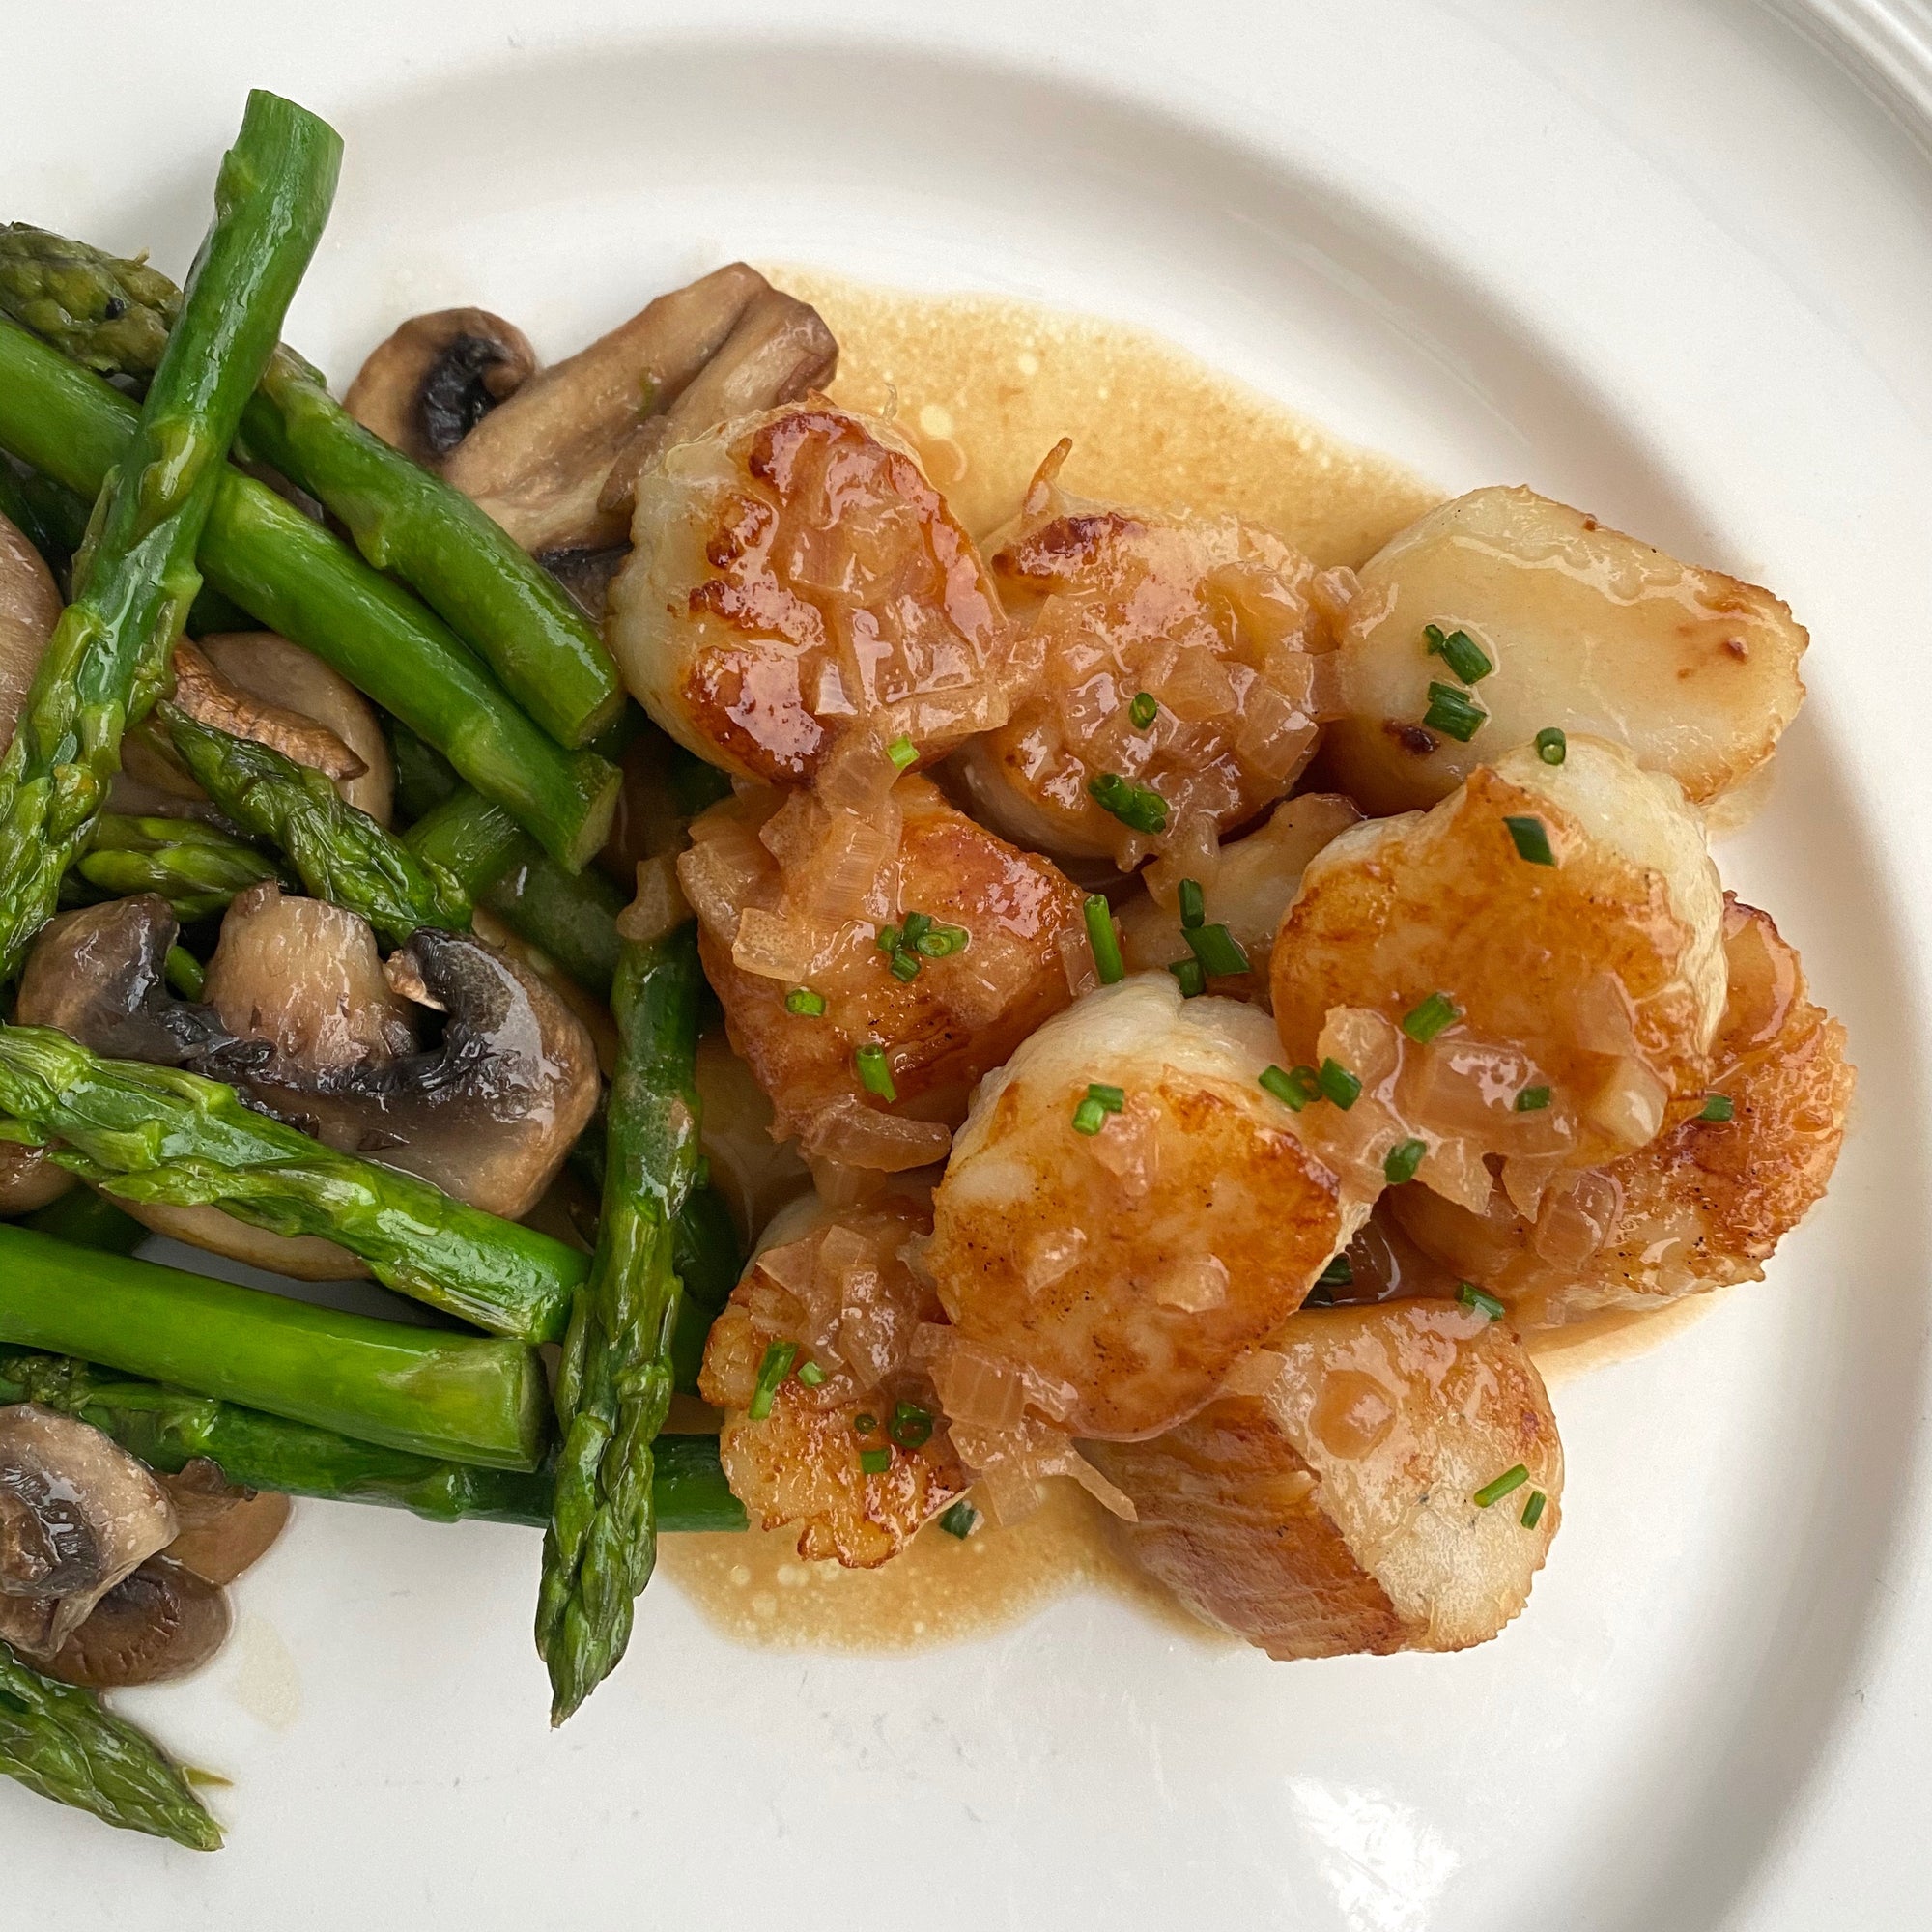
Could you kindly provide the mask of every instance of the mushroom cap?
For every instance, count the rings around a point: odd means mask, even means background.
[[[207,1458],[194,1458],[178,1472],[160,1478],[176,1509],[180,1531],[165,1552],[168,1559],[217,1587],[228,1584],[258,1561],[278,1539],[292,1515],[292,1498],[278,1492],[242,1489],[229,1483],[216,1463]]]
[[[0,514],[0,754],[10,746],[18,712],[27,696],[43,653],[62,611],[58,588],[39,554],[12,522]]]
[[[177,1680],[196,1670],[218,1651],[232,1628],[232,1613],[222,1588],[165,1556],[156,1556],[143,1563],[102,1598],[43,1666],[47,1674],[84,1689],[108,1690]]]
[[[537,373],[537,357],[526,335],[506,320],[481,308],[460,307],[427,313],[408,320],[371,353],[347,392],[344,406],[356,420],[427,469],[438,469],[463,440],[488,414]]]

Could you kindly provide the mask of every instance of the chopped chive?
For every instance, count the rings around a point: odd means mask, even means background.
[[[875,944],[878,950],[890,956],[898,951],[901,943],[901,933],[899,927],[888,924],[878,928],[875,940]]]
[[[888,1433],[894,1441],[906,1450],[916,1450],[929,1440],[933,1432],[934,1420],[930,1410],[909,1401],[899,1401],[888,1425]]]
[[[1506,1306],[1501,1300],[1473,1283],[1464,1280],[1458,1286],[1457,1298],[1464,1307],[1486,1314],[1491,1321],[1498,1320],[1507,1312]]]
[[[1425,625],[1426,649],[1429,655],[1442,657],[1456,676],[1466,685],[1473,685],[1494,670],[1493,662],[1482,648],[1464,630],[1459,629],[1446,635],[1438,625]]]
[[[1076,1132],[1089,1137],[1097,1135],[1105,1125],[1108,1111],[1090,1095],[1078,1102],[1071,1118],[1072,1126]]]
[[[1478,1507],[1487,1509],[1529,1481],[1529,1473],[1524,1465],[1518,1464],[1473,1492],[1471,1499]]]
[[[1317,1076],[1321,1094],[1344,1111],[1351,1109],[1361,1092],[1362,1084],[1358,1078],[1332,1058],[1322,1060]]]
[[[862,1449],[859,1460],[862,1472],[867,1475],[874,1475],[889,1472],[893,1458],[891,1447]]]
[[[1099,1105],[1110,1114],[1123,1111],[1126,1096],[1123,1089],[1118,1086],[1101,1083],[1090,1083],[1086,1096]]]
[[[1101,808],[1132,830],[1155,836],[1166,829],[1169,808],[1162,795],[1150,788],[1133,785],[1119,774],[1108,772],[1089,781],[1088,792]]]
[[[1123,979],[1125,970],[1110,907],[1104,895],[1096,893],[1088,895],[1084,901],[1083,910],[1087,932],[1098,979],[1102,984],[1115,984]]]
[[[1258,1084],[1265,1091],[1294,1111],[1299,1113],[1307,1102],[1307,1097],[1296,1081],[1284,1069],[1277,1065],[1269,1065],[1258,1077]]]
[[[972,1534],[979,1521],[977,1512],[962,1498],[949,1507],[938,1519],[940,1528],[948,1534],[963,1541]]]
[[[890,1102],[895,1102],[897,1095],[884,1046],[876,1042],[867,1042],[858,1047],[854,1054],[854,1065],[862,1084],[867,1091]]]
[[[1303,1064],[1290,1069],[1288,1077],[1301,1096],[1304,1104],[1321,1098],[1322,1093],[1319,1075],[1314,1067]]]
[[[903,982],[908,982],[918,977],[922,969],[921,961],[917,955],[903,951],[895,952],[888,963],[890,971],[894,977]]]
[[[1557,863],[1552,851],[1546,827],[1541,818],[1532,815],[1513,816],[1505,816],[1504,822],[1520,858],[1528,863],[1553,867]]]
[[[1183,936],[1208,977],[1226,977],[1247,972],[1251,966],[1246,952],[1233,937],[1225,924],[1215,923],[1185,930]]]
[[[1190,929],[1202,927],[1205,920],[1205,908],[1203,888],[1197,880],[1183,879],[1179,882],[1178,893],[1179,919],[1183,928]]]
[[[1159,712],[1159,703],[1151,693],[1141,691],[1136,694],[1129,706],[1129,719],[1134,728],[1145,731],[1152,725]]]
[[[1429,704],[1423,720],[1424,726],[1466,744],[1488,720],[1488,713],[1475,703],[1461,687],[1432,681],[1428,687]]]
[[[965,927],[936,923],[929,930],[922,933],[915,943],[917,952],[923,957],[933,959],[943,958],[964,951],[970,943],[971,933]]]
[[[873,1433],[879,1427],[877,1418],[869,1412],[859,1412],[853,1417],[854,1432],[862,1435]]]
[[[827,1371],[813,1360],[807,1360],[797,1369],[797,1378],[805,1387],[813,1388],[821,1386],[828,1378]]]
[[[1548,1500],[1545,1492],[1538,1490],[1532,1492],[1521,1513],[1520,1520],[1521,1525],[1527,1529],[1534,1529],[1540,1520]]]
[[[788,991],[784,1001],[785,1009],[794,1016],[818,1017],[825,1013],[827,1004],[824,996],[811,989],[801,986]]]
[[[1700,1121],[1714,1122],[1726,1122],[1732,1121],[1735,1115],[1735,1104],[1730,1096],[1715,1093],[1707,1095],[1697,1117]]]
[[[1410,1138],[1402,1142],[1386,1155],[1383,1163],[1385,1179],[1390,1186],[1405,1184],[1412,1179],[1428,1151],[1426,1142],[1416,1138]]]
[[[1567,756],[1567,735],[1561,728],[1551,726],[1539,730],[1533,743],[1542,761],[1550,766],[1562,766]]]
[[[167,982],[187,1000],[200,1000],[205,987],[205,970],[200,961],[184,948],[179,945],[168,947],[164,959],[164,973]]]
[[[1177,978],[1183,998],[1199,997],[1206,992],[1206,975],[1198,959],[1189,957],[1168,963],[1167,970]]]
[[[887,747],[887,755],[896,771],[902,773],[917,762],[919,754],[909,735],[901,734]]]
[[[919,939],[932,928],[934,923],[930,916],[923,912],[914,911],[906,913],[900,932],[900,943],[905,946],[916,946]]]
[[[1318,1286],[1329,1287],[1352,1285],[1354,1279],[1351,1264],[1346,1252],[1340,1252],[1333,1257],[1318,1278]]]
[[[1524,1087],[1518,1094],[1515,1101],[1515,1111],[1521,1113],[1541,1111],[1548,1107],[1551,1099],[1551,1089],[1546,1085]]]
[[[1432,994],[1407,1012],[1400,1022],[1402,1031],[1418,1044],[1427,1044],[1461,1017],[1459,1010],[1444,994],[1438,991]]]
[[[772,1342],[765,1351],[759,1367],[748,1411],[749,1420],[759,1421],[769,1418],[777,1390],[789,1373],[799,1353],[799,1345],[794,1341]]]

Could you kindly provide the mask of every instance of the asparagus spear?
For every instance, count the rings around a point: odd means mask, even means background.
[[[262,880],[283,876],[275,861],[256,847],[201,821],[167,817],[136,817],[103,812],[96,821],[90,844],[74,867],[81,878],[110,897],[151,893],[161,895],[184,923],[221,912],[233,897]]]
[[[20,1225],[76,1246],[123,1255],[131,1254],[149,1236],[150,1231],[99,1191],[81,1184],[21,1219]]]
[[[0,1642],[0,1771],[44,1797],[86,1811],[111,1825],[167,1838],[194,1850],[214,1851],[222,1844],[221,1831],[176,1768],[143,1733],[106,1711],[93,1694],[43,1676],[28,1667]]]
[[[657,1525],[652,1506],[652,1443],[667,1415],[672,1388],[669,1342],[679,1291],[672,1265],[672,1225],[695,1180],[698,1158],[698,1109],[695,1065],[700,972],[694,926],[689,924],[648,946],[625,945],[611,1000],[622,1039],[608,1116],[606,1176],[598,1243],[589,1278],[575,1297],[554,1396],[564,1437],[557,1461],[557,1495],[545,1548],[535,1634],[553,1683],[553,1723],[562,1723],[621,1660],[631,1634],[634,1602],[654,1568]]]
[[[599,848],[608,833],[618,782],[616,769],[591,752],[564,753],[518,709],[484,667],[432,612],[268,488],[226,468],[218,478],[199,559],[212,583],[259,622],[313,651],[447,757],[469,782],[505,808],[565,867],[576,868]],[[96,491],[132,438],[137,412],[120,393],[5,317],[0,317],[0,447],[74,491]]]
[[[270,840],[287,855],[309,894],[357,913],[393,944],[403,944],[419,925],[465,931],[470,923],[470,904],[458,879],[432,859],[424,859],[341,797],[327,777],[253,739],[234,736],[163,701],[157,712],[184,762],[223,813],[244,832]]]
[[[117,1375],[69,1356],[0,1350],[0,1406],[25,1400],[85,1420],[156,1469],[173,1473],[196,1458],[212,1459],[235,1486],[404,1508],[430,1520],[478,1519],[542,1526],[548,1521],[554,1492],[551,1473],[487,1469],[384,1448],[233,1404]],[[744,1529],[747,1516],[722,1476],[715,1435],[661,1436],[651,1487],[660,1527],[668,1533]]]
[[[623,704],[623,690],[598,635],[557,582],[469,499],[365,429],[330,397],[323,378],[296,353],[280,346],[270,357],[242,423],[251,449],[337,514],[368,563],[410,583],[489,664],[526,712],[565,747],[583,745],[612,721]],[[179,314],[180,291],[145,263],[128,262],[23,223],[0,228],[0,308],[99,374],[151,375]]]
[[[558,1339],[566,1324],[571,1293],[587,1274],[586,1258],[561,1241],[460,1203],[413,1176],[344,1153],[245,1107],[232,1088],[183,1070],[103,1058],[53,1029],[0,1025],[0,1116],[12,1116],[4,1134],[31,1144],[56,1142],[54,1159],[122,1200],[216,1206],[237,1218],[280,1234],[326,1236],[362,1258],[384,1285],[490,1331],[528,1342]]]
[[[18,1226],[0,1225],[0,1341],[77,1355],[389,1447],[496,1467],[533,1469],[543,1450],[547,1405],[542,1367],[533,1350],[517,1343],[376,1320],[126,1257],[76,1248]]]
[[[178,326],[156,369],[135,433],[103,482],[77,595],[66,609],[42,659],[0,773],[0,976],[15,970],[29,941],[54,909],[61,876],[82,848],[117,767],[121,731],[152,703],[167,676],[168,656],[200,583],[194,558],[242,411],[275,342],[285,311],[321,234],[333,191],[341,143],[333,130],[291,102],[256,90],[216,184],[216,217],[198,256]]]

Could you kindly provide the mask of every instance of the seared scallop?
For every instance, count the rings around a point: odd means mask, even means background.
[[[1533,1219],[1522,1216],[1499,1188],[1479,1213],[1415,1188],[1393,1189],[1383,1200],[1400,1226],[1437,1263],[1503,1296],[1524,1327],[1551,1328],[1605,1308],[1645,1309],[1713,1287],[1758,1279],[1777,1243],[1824,1194],[1841,1145],[1855,1082],[1842,1027],[1807,997],[1798,955],[1764,913],[1732,902],[1726,906],[1725,937],[1731,994],[1714,1054],[1710,1098],[1647,1147],[1548,1191]]]
[[[1092,1459],[1132,1499],[1138,1519],[1125,1533],[1131,1553],[1196,1615],[1283,1659],[1464,1648],[1493,1636],[1521,1610],[1559,1521],[1563,1464],[1553,1415],[1537,1371],[1512,1328],[1453,1303],[1415,1301],[1372,1308],[1303,1311],[1278,1337],[1279,1363],[1256,1393],[1222,1396],[1179,1427],[1149,1442],[1091,1444]]]
[[[1030,679],[1008,723],[967,746],[961,768],[978,810],[1025,844],[1070,857],[1108,859],[1130,870],[1149,850],[1211,856],[1215,840],[1285,793],[1316,749],[1320,653],[1329,652],[1340,588],[1272,533],[1231,517],[1201,519],[1088,502],[1063,493],[1053,479],[1070,444],[1060,445],[1034,480],[1017,522],[992,543],[994,579],[1016,626],[1016,653]]]
[[[1275,1016],[1290,1064],[1331,1061],[1397,1112],[1429,1146],[1454,1136],[1466,1156],[1495,1152],[1555,1167],[1591,1165],[1644,1145],[1663,1127],[1668,1109],[1705,1091],[1711,1043],[1726,1003],[1721,895],[1698,817],[1670,779],[1642,771],[1621,748],[1579,736],[1557,766],[1525,749],[1477,772],[1432,811],[1367,823],[1337,838],[1311,862],[1279,931],[1270,965]],[[1338,1126],[1333,1106],[1319,1115],[1321,1136]]]
[[[1336,780],[1373,813],[1427,807],[1447,795],[1474,771],[1551,726],[1622,744],[1644,767],[1671,775],[1693,802],[1705,803],[1738,784],[1768,759],[1804,696],[1799,668],[1808,635],[1772,593],[1715,571],[1695,568],[1524,488],[1486,488],[1440,506],[1393,539],[1362,569],[1337,654],[1344,717],[1330,727],[1324,752]],[[1466,739],[1430,717],[1432,683],[1459,693],[1473,670],[1469,698],[1486,718]]]
[[[935,1232],[923,1258],[957,1331],[1040,1378],[1060,1420],[1076,1435],[1127,1438],[1157,1434],[1202,1406],[1243,1353],[1264,1344],[1294,1309],[1367,1209],[1302,1143],[1295,1115],[1257,1083],[1277,1050],[1266,1017],[1249,1005],[1211,996],[1185,1001],[1170,975],[1140,975],[1088,996],[1034,1034],[1000,1071],[982,1082],[934,1201]]]
[[[787,786],[819,781],[843,802],[864,803],[906,761],[927,762],[1007,718],[1008,628],[980,556],[907,446],[888,426],[813,399],[766,412],[662,450],[638,479],[633,555],[611,586],[610,640],[630,689],[662,726],[694,753],[742,777]]]
[[[1015,849],[949,806],[930,782],[912,777],[896,785],[883,813],[833,813],[808,795],[759,792],[722,801],[696,822],[678,874],[700,920],[700,956],[724,1009],[730,1038],[775,1104],[777,1133],[797,1136],[807,1155],[876,1170],[909,1169],[942,1160],[976,1082],[1071,998],[1065,952],[1083,932],[1080,894],[1047,860]]]
[[[908,1246],[930,1225],[923,1189],[911,1189],[863,1209],[836,1210],[813,1195],[781,1211],[708,1337],[700,1377],[700,1393],[725,1412],[719,1451],[727,1481],[752,1517],[767,1529],[797,1524],[799,1554],[810,1559],[835,1557],[850,1568],[874,1567],[895,1554],[921,1526],[958,1498],[970,1481],[948,1446],[930,1383],[912,1358],[919,1328],[943,1319],[932,1290],[907,1264]]]

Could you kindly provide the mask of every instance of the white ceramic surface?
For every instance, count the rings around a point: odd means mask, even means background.
[[[0,1921],[56,1928],[645,1926],[1286,1926],[1341,1932],[1539,1928],[1887,1928],[1921,1924],[1924,1795],[1932,1776],[1932,1579],[1928,1578],[1925,1020],[1932,683],[1932,31],[1917,7],[1360,0],[1229,5],[665,5],[572,0],[285,7],[0,1],[3,211],[184,264],[247,84],[272,84],[331,116],[349,139],[343,194],[289,333],[340,376],[401,312],[471,299],[519,317],[547,351],[568,348],[654,291],[735,254],[791,258],[917,287],[999,289],[1144,322],[1451,487],[1527,480],[1684,553],[1771,582],[1811,625],[1810,703],[1783,750],[1772,806],[1719,855],[1729,883],[1772,907],[1851,1036],[1862,1075],[1858,1121],[1829,1204],[1749,1289],[1666,1349],[1559,1393],[1571,1472],[1564,1531],[1524,1618],[1474,1654],[1293,1665],[1190,1645],[1104,1600],[1078,1597],[994,1639],[911,1659],[778,1658],[722,1644],[669,1588],[650,1593],[623,1673],[554,1738],[529,1636],[535,1534],[316,1506],[242,1590],[239,1640],[201,1680],[126,1700],[188,1758],[223,1769],[231,1848],[213,1861],[107,1833],[0,1784]]]

